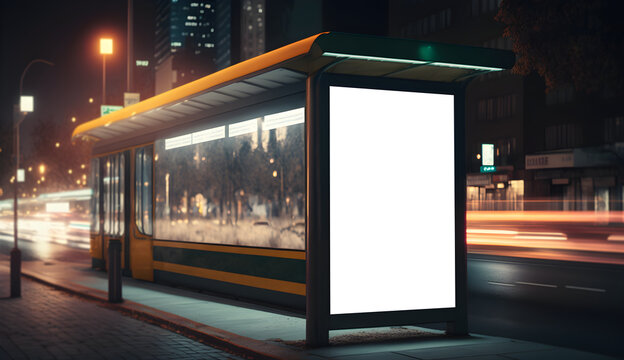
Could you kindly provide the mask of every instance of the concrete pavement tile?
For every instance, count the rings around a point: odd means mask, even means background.
[[[484,355],[486,356],[480,355],[476,355],[478,356],[459,357],[449,358],[443,360],[509,360],[509,358],[503,356],[497,355]]]
[[[552,348],[554,349],[517,353],[509,353],[504,355],[509,359],[520,360],[615,360],[615,358],[602,355],[589,353],[576,350],[561,348]]]
[[[342,356],[362,354],[386,352],[391,352],[402,353],[406,351],[422,349],[427,350],[434,350],[439,348],[478,344],[491,344],[504,342],[508,342],[509,339],[476,335],[472,335],[468,337],[444,337],[424,338],[411,341],[402,341],[383,343],[362,344],[341,346],[333,346],[322,348],[308,350],[306,353],[328,358]]]
[[[503,354],[518,352],[552,349],[553,347],[546,345],[508,340],[508,341],[496,343],[486,343],[470,345],[443,347],[432,349],[420,349],[401,351],[399,353],[421,359],[431,360],[436,359],[443,359],[459,357],[492,355]]]
[[[414,360],[414,358],[409,356],[397,353],[391,352],[375,352],[377,353],[362,354],[350,355],[344,356],[332,357],[333,360],[377,360],[381,359],[386,360]]]

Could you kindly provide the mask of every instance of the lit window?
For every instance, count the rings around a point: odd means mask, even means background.
[[[191,3],[190,6],[193,7],[198,7],[199,5],[200,4],[193,2],[195,3]]]
[[[186,23],[185,21],[185,26],[197,26],[197,22],[195,22],[187,21]]]
[[[198,18],[195,16],[189,16],[191,15],[187,16],[187,19],[190,20],[195,20]]]

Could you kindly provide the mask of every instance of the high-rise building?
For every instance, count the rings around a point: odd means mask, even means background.
[[[154,60],[155,64],[155,81],[156,93],[160,93],[206,75],[216,70],[215,63],[217,55],[216,45],[217,41],[216,33],[217,6],[218,0],[158,0],[156,7],[155,42]]]
[[[156,7],[155,42],[154,64],[156,93],[160,93],[211,73],[309,36],[325,31],[336,31],[380,35],[386,35],[388,7],[387,0],[343,0],[339,2],[326,0],[158,0]]]
[[[259,55],[265,52],[265,22],[265,15],[266,11],[265,0],[243,0],[241,8],[241,42],[241,60],[245,60]]]

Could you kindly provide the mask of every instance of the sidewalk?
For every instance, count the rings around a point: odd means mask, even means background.
[[[331,332],[330,346],[318,349],[307,349],[302,346],[305,335],[305,320],[258,306],[194,292],[131,279],[123,277],[123,303],[105,306],[183,333],[207,343],[247,357],[263,359],[332,359],[341,360],[374,359],[404,360],[413,359],[481,359],[492,360],[515,359],[519,360],[560,359],[613,359],[609,357],[570,349],[504,338],[476,335],[464,337],[448,337],[434,330],[412,327],[384,328],[366,330],[344,330]],[[66,291],[106,303],[108,286],[106,273],[91,270],[87,263],[28,261],[23,263],[23,276]],[[0,273],[8,271],[8,259],[0,256]],[[97,311],[105,311],[100,306]]]
[[[0,261],[0,359],[154,359],[158,358],[177,359],[235,359],[242,360],[242,358],[203,344],[171,331],[140,321],[109,308],[104,304],[86,300],[26,278],[22,278],[22,298],[9,298],[9,270]]]

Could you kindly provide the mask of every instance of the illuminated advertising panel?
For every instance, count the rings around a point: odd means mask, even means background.
[[[455,242],[454,95],[443,94],[331,86],[329,92],[330,176],[330,315],[393,311],[451,308],[456,307],[455,280]]]
[[[492,144],[482,144],[482,165],[485,166],[493,166],[494,164],[494,145]]]

